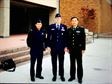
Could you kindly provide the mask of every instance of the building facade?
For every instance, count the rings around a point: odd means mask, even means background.
[[[112,0],[60,0],[60,12],[63,18],[63,23],[64,23],[69,26],[70,26],[70,18],[74,16],[78,17],[80,20],[80,25],[84,26],[91,31],[98,33],[112,33]]]
[[[53,23],[53,19],[56,13],[57,11],[58,13],[59,1],[57,0],[49,0],[51,1],[45,0],[0,0],[0,37],[7,37],[13,34],[18,34],[27,33],[29,29],[32,25],[34,21],[38,18],[42,19],[44,24],[44,26],[46,26],[52,23]]]
[[[29,29],[30,27],[31,29],[32,24],[36,18],[41,18],[43,21],[45,27],[54,22],[54,17],[57,12],[60,12],[62,16],[63,20],[61,21],[64,23],[68,26],[70,26],[70,18],[73,16],[75,16],[79,18],[80,20],[80,24],[88,29],[93,32],[100,33],[112,33],[112,0],[48,0],[50,1],[46,0],[0,0],[0,37],[9,37],[10,35],[17,34],[27,33]]]

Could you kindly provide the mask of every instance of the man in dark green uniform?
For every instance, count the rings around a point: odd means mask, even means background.
[[[79,26],[78,25],[79,20],[78,19],[77,17],[73,17],[71,18],[71,22],[72,26],[68,29],[68,47],[70,55],[70,77],[68,81],[72,81],[75,80],[76,66],[75,62],[77,62],[77,74],[78,82],[81,84],[82,82],[83,73],[82,58],[82,54],[84,53],[85,47],[85,37],[86,39],[85,33],[85,29],[83,27]]]

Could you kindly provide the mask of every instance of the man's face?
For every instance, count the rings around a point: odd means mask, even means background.
[[[42,23],[36,23],[35,25],[38,30],[40,30],[42,27]]]
[[[57,24],[60,24],[62,20],[62,18],[60,17],[56,17],[55,20]]]
[[[73,26],[77,26],[79,21],[78,22],[77,18],[73,18],[71,21],[71,25]]]

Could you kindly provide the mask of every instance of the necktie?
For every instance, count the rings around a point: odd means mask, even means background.
[[[60,29],[60,25],[57,25],[57,29],[59,30]]]

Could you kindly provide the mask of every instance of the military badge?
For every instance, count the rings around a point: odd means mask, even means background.
[[[61,31],[65,31],[64,27],[62,27]]]
[[[51,31],[52,29],[52,31],[56,29],[52,28]]]
[[[41,35],[44,35],[44,33],[41,33]]]

